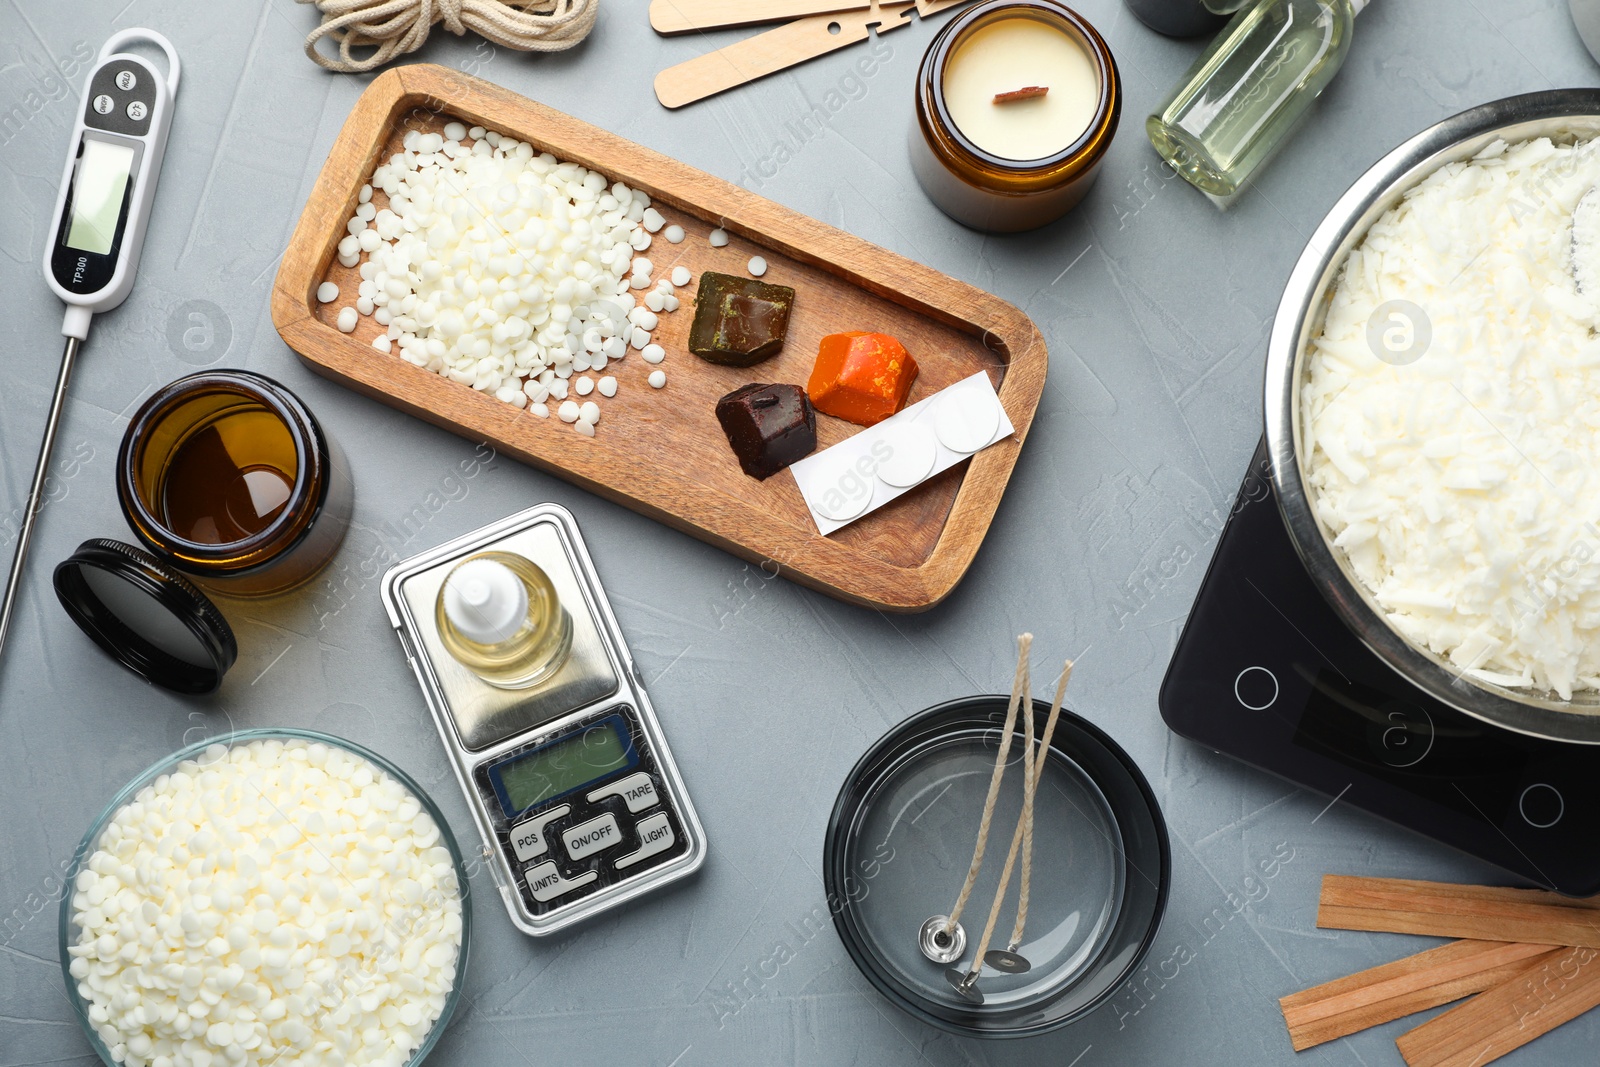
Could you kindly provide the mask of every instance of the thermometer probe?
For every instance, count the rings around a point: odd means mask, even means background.
[[[37,512],[41,505],[49,464],[73,366],[94,315],[119,307],[131,290],[165,150],[181,66],[173,45],[162,35],[149,29],[135,28],[119,32],[106,41],[88,78],[75,123],[50,231],[54,239],[43,255],[43,269],[48,286],[68,305],[62,329],[66,343],[0,613],[0,650],[4,645]],[[134,40],[156,44],[165,55],[168,69],[164,76],[140,56],[116,51]]]

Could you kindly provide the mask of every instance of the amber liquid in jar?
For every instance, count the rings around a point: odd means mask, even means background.
[[[144,545],[215,592],[237,596],[273,596],[305,583],[333,558],[347,530],[353,506],[353,489],[343,455],[302,402],[280,384],[256,373],[233,371],[204,371],[162,387],[136,413],[125,436],[117,461],[118,496],[127,520]]]
[[[225,414],[181,444],[170,462],[163,484],[162,507],[168,528],[189,540],[204,544],[223,544],[242,540],[267,528],[283,511],[293,491],[297,461],[295,443],[286,426],[273,413],[255,407]]]

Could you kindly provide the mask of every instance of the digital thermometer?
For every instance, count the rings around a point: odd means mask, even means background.
[[[138,27],[114,34],[101,48],[96,66],[90,71],[75,122],[50,230],[53,239],[42,256],[46,284],[68,305],[62,329],[67,340],[4,598],[0,605],[0,649],[5,640],[75,359],[94,315],[118,307],[131,292],[165,150],[181,68],[175,49],[162,34]],[[168,69],[164,76],[142,57],[117,50],[135,40],[153,43],[164,53]]]

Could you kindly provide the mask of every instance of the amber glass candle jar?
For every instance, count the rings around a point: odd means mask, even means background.
[[[353,504],[352,482],[343,455],[302,402],[275,380],[246,371],[222,370],[189,375],[160,389],[136,413],[124,437],[117,459],[117,495],[128,523],[143,544],[216,593],[246,597],[279,594],[305,583],[330,561],[347,533]]]
[[[926,194],[948,215],[969,227],[992,232],[1013,232],[1035,228],[1056,220],[1077,204],[1091,186],[1116,131],[1121,107],[1120,81],[1114,58],[1102,37],[1086,20],[1057,0],[986,0],[957,15],[932,41],[919,68],[910,145],[913,170]]]

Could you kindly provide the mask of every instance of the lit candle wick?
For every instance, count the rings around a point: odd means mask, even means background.
[[[1037,98],[1045,96],[1049,90],[1047,86],[1028,86],[1012,91],[999,93],[994,96],[993,103],[997,105],[1023,100]]]

